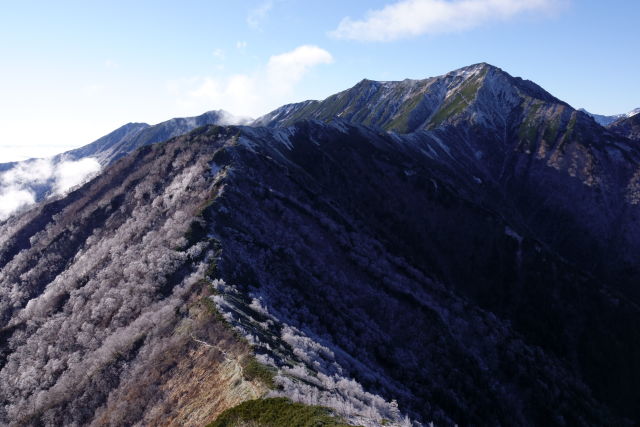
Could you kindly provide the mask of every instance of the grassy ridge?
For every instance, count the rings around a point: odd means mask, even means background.
[[[326,408],[315,406],[310,406],[293,402],[285,398],[269,398],[247,401],[222,413],[214,422],[207,427],[235,427],[239,426],[272,427],[349,427]]]

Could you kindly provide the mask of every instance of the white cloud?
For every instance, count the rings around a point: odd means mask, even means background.
[[[55,166],[55,171],[53,175],[54,181],[55,183],[53,189],[56,194],[62,194],[74,187],[84,182],[89,178],[94,176],[100,171],[101,167],[97,160],[89,157],[90,158],[84,158],[77,161],[65,161]]]
[[[540,0],[402,0],[378,10],[369,11],[363,20],[353,20],[349,17],[344,18],[337,27],[330,35],[336,38],[366,41],[388,41],[427,34],[435,34],[461,31],[470,29],[494,20],[502,20],[510,18],[518,14],[535,11],[548,11],[563,1]]]
[[[63,194],[72,188],[84,182],[97,174],[100,170],[100,164],[94,158],[86,158],[76,161],[64,161],[55,163],[49,159],[38,159],[21,162],[8,171],[0,174],[0,220],[4,220],[14,213],[26,208],[36,202],[35,186],[45,185],[51,189],[53,194]]]
[[[108,60],[105,60],[105,67],[110,69],[114,69],[119,68],[119,64],[116,62],[110,59],[106,59]]]
[[[47,182],[52,176],[54,172],[54,168],[52,162],[47,159],[36,159],[19,163],[11,169],[0,175],[0,185],[5,186],[19,186],[31,183],[36,184],[41,184]]]
[[[295,87],[312,68],[322,64],[328,64],[334,61],[330,52],[316,46],[308,45],[302,45],[291,51],[270,57],[267,64],[250,73],[233,75],[225,77],[201,77],[169,82],[169,89],[178,98],[177,102],[184,109],[185,113],[221,108],[236,114],[256,117],[288,101]]]
[[[0,188],[0,220],[4,220],[6,219],[15,212],[35,203],[35,197],[33,192],[9,187],[10,188]]]
[[[273,0],[266,0],[256,7],[250,10],[248,14],[246,19],[247,23],[251,28],[256,29],[260,29],[262,23],[267,17],[269,12],[273,7]]]
[[[236,44],[236,48],[240,50],[242,50],[246,48],[247,46],[247,42],[245,41],[237,41]]]
[[[188,79],[177,83],[178,104],[187,111],[202,111],[221,108],[236,114],[250,114],[254,111],[252,107],[260,102],[257,94],[256,79],[252,76],[241,74],[237,74],[224,78],[208,77]]]
[[[267,69],[268,81],[272,90],[274,90],[280,93],[288,94],[293,88],[312,67],[322,64],[329,64],[333,62],[333,58],[329,52],[316,46],[310,45],[303,45],[289,52],[273,56],[268,60]]]

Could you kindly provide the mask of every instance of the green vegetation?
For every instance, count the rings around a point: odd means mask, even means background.
[[[247,401],[224,412],[212,423],[207,427],[235,427],[239,426],[274,427],[347,427],[348,425],[338,418],[332,415],[328,408],[316,406],[310,406],[299,403],[295,403],[285,398],[271,398]]]
[[[530,149],[533,149],[533,146],[537,140],[538,134],[538,126],[536,122],[536,118],[539,111],[542,105],[542,102],[535,102],[529,106],[524,108],[528,108],[527,116],[523,121],[520,127],[519,132],[519,137],[520,141],[528,143]]]
[[[407,101],[402,107],[392,122],[387,125],[386,128],[388,130],[394,130],[400,132],[409,132],[410,130],[408,127],[411,114],[416,107],[417,107],[424,97],[424,93],[419,93]]]
[[[319,110],[321,114],[321,117],[325,120],[335,117],[340,113],[344,111],[347,106],[347,102],[349,98],[344,96],[341,98],[339,93],[328,98],[319,105],[317,106],[316,110]]]
[[[203,297],[199,300],[204,306],[207,313],[215,318],[219,322],[231,329],[231,327],[226,320],[218,310],[214,302],[208,297]]]
[[[537,139],[538,131],[536,127],[525,122],[521,126],[519,130],[519,137],[520,141],[528,144],[530,149],[534,149],[533,148]]]
[[[557,139],[560,127],[560,118],[555,116],[550,122],[546,128],[544,129],[543,136],[544,139],[549,142],[553,142]]]
[[[271,389],[276,389],[275,380],[275,370],[260,363],[252,356],[248,356],[242,361],[243,374],[244,378],[248,381],[258,380]]]
[[[292,113],[282,124],[286,126],[291,126],[296,122],[303,119],[312,117],[318,113],[320,103],[316,101],[313,101],[308,104],[304,106],[298,111]]]
[[[216,278],[218,271],[218,261],[222,251],[220,242],[218,240],[211,238],[209,243],[211,248],[214,250],[214,255],[205,272],[205,277],[211,279]]]
[[[574,111],[572,115],[568,124],[566,133],[565,134],[565,138],[569,137],[573,134],[575,127],[577,119],[577,113]]]
[[[190,224],[188,229],[185,235],[187,242],[181,250],[185,250],[189,248],[198,242],[204,239],[207,235],[207,231],[202,221],[198,220],[193,220]]]
[[[452,117],[464,111],[475,98],[483,80],[486,71],[476,78],[464,84],[464,85],[458,92],[453,95],[448,103],[445,103],[436,114],[431,121],[431,126],[435,126],[439,125],[450,117]]]

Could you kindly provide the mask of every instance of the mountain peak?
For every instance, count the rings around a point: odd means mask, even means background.
[[[485,62],[481,62],[459,68],[446,74],[455,74],[463,72],[473,72],[482,71],[488,69],[493,69],[503,71],[498,67],[494,66]]]
[[[410,79],[399,81],[378,81],[363,79],[351,88],[329,97],[322,101],[312,101],[284,106],[256,120],[253,124],[270,127],[290,126],[298,120],[309,119],[328,121],[338,118],[356,123],[402,133],[409,133],[418,130],[431,129],[444,125],[464,115],[499,122],[495,117],[509,115],[510,110],[520,108],[523,103],[530,102],[552,104],[570,108],[567,104],[554,97],[535,83],[510,75],[498,67],[484,62],[460,68],[443,75],[418,80]]]

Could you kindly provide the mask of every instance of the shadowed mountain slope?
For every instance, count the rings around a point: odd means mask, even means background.
[[[633,417],[637,371],[632,366],[638,351],[638,309],[623,293],[581,271],[505,215],[483,207],[465,187],[457,185],[428,150],[440,144],[432,135],[392,136],[360,127],[305,122],[285,130],[208,127],[171,142],[146,148],[114,165],[101,176],[62,200],[50,202],[3,226],[2,285],[6,343],[2,374],[9,380],[28,363],[38,381],[3,381],[6,417],[37,405],[41,419],[55,420],[82,404],[79,421],[122,416],[116,409],[128,393],[142,394],[137,405],[151,398],[126,379],[135,365],[143,372],[160,337],[185,329],[182,305],[193,298],[200,256],[210,248],[218,248],[214,278],[225,280],[217,289],[216,302],[229,321],[243,329],[260,355],[283,372],[283,393],[297,397],[309,392],[303,385],[315,378],[326,386],[327,378],[353,378],[368,391],[398,403],[415,420],[445,423],[535,424],[544,423],[596,424],[620,421],[615,414]],[[68,359],[74,353],[98,367],[90,383],[77,375],[87,368]],[[161,323],[144,321],[147,310],[163,314]],[[63,389],[50,405],[46,391]],[[46,353],[37,353],[41,345],[54,346]],[[560,181],[566,175],[549,167]],[[176,348],[177,361],[188,356]],[[301,363],[307,373],[291,368]],[[136,414],[149,416],[142,405]]]
[[[415,410],[421,420],[438,419],[469,423],[500,422],[504,424],[555,423],[563,416],[570,423],[590,423],[603,414],[586,403],[579,412],[596,417],[589,422],[568,408],[585,398],[578,383],[587,383],[598,400],[633,418],[638,396],[634,391],[639,371],[630,368],[638,354],[639,307],[613,283],[603,283],[575,265],[568,251],[561,255],[534,234],[512,211],[488,209],[482,185],[461,175],[456,182],[441,161],[450,157],[434,135],[390,136],[339,123],[332,126],[306,122],[275,134],[253,129],[237,154],[247,166],[231,174],[214,224],[223,248],[223,276],[228,282],[243,284],[264,298],[269,308],[326,343],[361,382]],[[547,165],[547,181],[574,191],[584,183],[560,184],[573,178]],[[538,390],[528,375],[550,382]],[[559,401],[544,403],[547,387]],[[264,154],[264,141],[273,140]],[[532,184],[526,190],[536,197]],[[575,193],[578,201],[585,193]]]
[[[333,408],[350,425],[433,423],[443,425],[632,425],[640,419],[640,355],[639,224],[640,152],[634,142],[608,130],[530,82],[516,78],[484,63],[432,79],[394,83],[364,82],[325,101],[288,106],[259,121],[266,127],[204,127],[164,143],[145,146],[107,167],[101,175],[65,197],[48,201],[0,225],[0,422],[56,424],[200,424],[240,402],[265,395],[271,381],[260,382],[245,361],[253,354],[274,377],[270,395]],[[228,323],[246,338],[235,338]]]
[[[457,188],[467,190],[476,201],[489,208],[503,213],[555,250],[602,278],[619,283],[633,293],[635,301],[640,302],[638,255],[640,251],[637,204],[639,200],[640,154],[633,143],[624,137],[612,134],[597,124],[592,118],[557,99],[532,82],[513,77],[500,69],[487,64],[477,64],[437,77],[418,81],[384,82],[363,81],[351,89],[332,96],[321,102],[313,101],[283,107],[259,119],[255,123],[272,127],[285,126],[300,119],[341,120],[401,133],[428,131],[435,142],[426,149]]]

